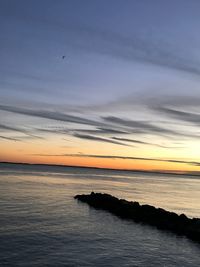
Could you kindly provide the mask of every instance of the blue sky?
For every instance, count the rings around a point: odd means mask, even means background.
[[[0,1],[0,114],[1,142],[22,141],[34,138],[48,139],[49,134],[63,135],[62,128],[67,136],[96,144],[96,142],[104,144],[110,142],[117,146],[130,146],[128,139],[140,141],[142,145],[171,148],[185,149],[176,156],[183,155],[189,159],[195,159],[199,156],[197,152],[191,152],[191,147],[198,147],[200,115],[199,111],[200,97],[199,83],[200,79],[200,35],[198,34],[200,22],[200,1],[61,1],[8,1]],[[163,157],[175,157],[175,152],[169,154],[168,150],[162,150]],[[127,151],[129,156],[138,155],[138,151]],[[74,153],[85,153],[75,148]],[[110,151],[105,148],[103,152],[109,155]],[[150,149],[145,156],[150,157]],[[117,133],[111,131],[118,131],[123,133]]]

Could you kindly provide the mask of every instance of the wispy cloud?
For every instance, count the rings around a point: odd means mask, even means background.
[[[20,139],[11,137],[3,136],[1,134],[0,138],[5,140],[12,141],[16,141],[14,142],[21,141]]]
[[[81,26],[83,27],[75,27],[70,29],[71,31],[76,32],[81,36],[81,40],[76,41],[76,45],[88,50],[103,54],[121,58],[125,60],[132,61],[140,61],[159,66],[193,74],[200,75],[199,62],[194,59],[189,58],[178,50],[176,47],[170,46],[165,43],[160,41],[158,42],[150,40],[146,40],[140,37],[136,33],[131,36],[124,36],[118,33],[99,29],[94,29],[87,27]],[[89,36],[94,41],[91,43],[87,41]]]
[[[151,144],[147,142],[146,142],[133,139],[124,138],[116,137],[112,137],[112,139],[120,141],[129,142],[139,144]]]
[[[157,107],[156,110],[165,115],[171,118],[172,118],[186,122],[193,123],[197,125],[200,125],[200,114],[196,113],[182,111],[170,108],[162,107]]]
[[[95,129],[74,129],[74,131],[82,133],[92,134],[99,135],[99,134],[106,135],[110,135],[117,134],[115,135],[126,134],[130,134],[130,133],[124,130],[121,130],[109,128],[99,128],[99,127]]]
[[[124,138],[123,135],[139,134],[141,136],[150,134],[156,136],[163,136],[166,138],[175,138],[179,137],[186,138],[199,138],[198,134],[189,133],[178,130],[173,130],[165,123],[167,127],[163,127],[154,123],[148,121],[140,120],[131,120],[114,116],[107,116],[97,117],[96,120],[86,118],[82,116],[75,116],[73,115],[55,111],[43,110],[30,109],[13,106],[0,105],[0,110],[22,115],[35,117],[45,119],[56,121],[66,122],[72,124],[76,124],[84,126],[89,126],[90,129],[63,128],[42,128],[42,127],[26,129],[0,124],[0,130],[6,131],[14,131],[22,133],[29,136],[33,138],[43,138],[39,136],[38,137],[37,133],[46,133],[67,134],[84,139],[108,142],[128,146],[125,142],[129,142],[141,144],[149,144],[145,141],[132,142],[130,138]],[[188,114],[185,112],[173,112],[172,110],[163,108],[163,112],[165,112],[168,116],[172,116],[172,114],[178,118],[180,117],[183,120],[191,121],[197,123],[199,118],[198,114]],[[120,136],[118,137],[110,138],[115,134]],[[105,136],[109,137],[110,139],[103,138]],[[156,146],[165,147],[162,145],[154,145]]]
[[[68,45],[72,45],[74,48],[77,47],[85,50],[91,52],[107,55],[113,57],[120,58],[124,60],[133,62],[138,61],[147,63],[162,67],[180,71],[185,72],[196,75],[200,75],[199,61],[194,58],[188,57],[180,48],[159,39],[155,38],[153,40],[150,38],[146,39],[141,37],[137,32],[132,32],[131,36],[129,35],[124,35],[120,33],[103,29],[98,28],[96,27],[94,28],[82,25],[75,25],[63,24],[57,21],[50,21],[46,19],[42,19],[42,23],[45,23],[47,27],[55,27],[56,30],[61,29],[64,33],[68,32],[71,36],[70,40],[68,40]],[[92,40],[91,42],[87,40]]]
[[[11,137],[4,136],[0,137],[2,138],[13,141],[22,141],[34,139],[44,139],[44,137],[39,136],[35,134],[35,130],[33,129],[26,129],[18,127],[15,127],[3,124],[0,124],[0,132],[9,133],[15,133],[15,135],[21,133],[19,134],[23,134],[21,136]]]
[[[23,21],[31,26],[36,25],[41,28],[41,31],[36,37],[44,40],[46,35],[40,33],[50,28],[55,37],[57,33],[62,37],[58,40],[63,42],[67,40],[63,37],[68,36],[67,41],[68,46],[72,46],[74,48],[78,48],[87,51],[102,54],[132,62],[138,61],[163,67],[198,75],[200,75],[199,61],[193,57],[189,56],[183,51],[173,43],[163,39],[158,39],[157,36],[145,38],[135,30],[128,34],[110,30],[106,30],[102,28],[89,26],[78,23],[70,23],[67,21],[64,23],[58,20],[50,19],[33,14],[29,12],[21,14],[20,15],[13,10],[5,11],[1,13],[5,16],[5,12],[7,17],[11,16],[13,20],[18,21],[24,20]],[[52,42],[52,39],[48,40]],[[56,38],[54,38],[55,43]]]
[[[195,93],[191,90],[190,94],[188,96],[188,92],[187,90],[187,95],[178,94],[179,91],[180,91],[179,88],[175,88],[173,89],[177,91],[177,95],[176,93],[174,93],[171,95],[159,95],[159,94],[152,96],[142,97],[144,98],[139,100],[141,100],[151,109],[162,107],[187,108],[198,107],[200,104],[200,95],[194,94]],[[129,99],[119,100],[120,101],[126,102],[130,102],[130,103],[135,99],[130,99],[130,96]]]
[[[148,122],[140,121],[136,121],[125,119],[120,118],[112,116],[109,116],[105,117],[101,117],[107,122],[108,122],[126,127],[131,128],[133,132],[138,133],[152,133],[169,134],[177,134],[175,131],[157,126],[152,124]]]
[[[146,145],[156,146],[158,147],[170,149],[180,149],[184,147],[180,146],[167,146],[158,144],[152,143],[147,142],[133,139],[124,138],[116,137],[112,137],[112,139],[120,141],[128,142],[137,144]]]
[[[111,139],[108,139],[100,137],[90,135],[86,135],[77,133],[74,133],[73,136],[81,139],[91,140],[92,141],[105,142],[114,144],[119,145],[126,146],[130,146],[126,144],[121,142],[115,141]]]
[[[63,113],[54,111],[55,112],[44,110],[36,110],[24,108],[15,107],[11,106],[0,105],[0,110],[6,111],[18,114],[36,117],[48,119],[56,121],[60,121],[72,123],[76,123],[86,125],[99,126],[103,126],[106,124],[92,120],[84,118]]]
[[[147,161],[166,162],[176,163],[181,164],[185,164],[195,166],[200,166],[200,162],[196,161],[177,160],[175,159],[162,159],[156,158],[138,157],[124,156],[110,155],[100,155],[86,154],[79,153],[75,154],[53,154],[55,155],[49,154],[34,154],[32,155],[39,156],[47,156],[52,157],[50,156],[58,157],[62,156],[69,157],[93,158],[108,159],[113,159],[132,160],[136,160]]]
[[[12,131],[16,132],[25,133],[26,131],[25,130],[20,128],[7,125],[3,124],[0,124],[0,131]]]

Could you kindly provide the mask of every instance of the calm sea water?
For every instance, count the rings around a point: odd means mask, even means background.
[[[200,217],[200,178],[196,177],[124,172],[91,169],[38,166],[29,166],[0,164],[0,266],[106,266],[186,266],[200,266],[200,245],[191,241],[184,237],[179,237],[173,234],[160,231],[151,227],[138,224],[120,219],[104,211],[98,211],[74,200],[73,196],[80,193],[101,192],[110,193],[118,197],[150,204],[193,217]]]

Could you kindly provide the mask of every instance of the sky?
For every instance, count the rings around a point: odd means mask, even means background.
[[[200,17],[200,1],[172,0],[174,1],[156,0],[127,1],[119,0],[90,0],[81,1],[31,0],[0,0],[0,161],[57,164],[124,169],[131,169],[155,171],[196,172],[200,171],[200,62],[200,37],[199,33]]]

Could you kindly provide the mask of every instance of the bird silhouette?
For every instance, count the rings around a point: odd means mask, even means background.
[[[62,56],[62,60],[63,59],[67,56]]]

